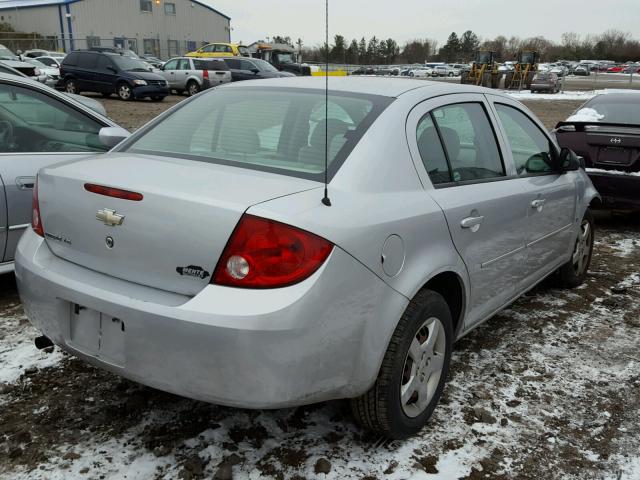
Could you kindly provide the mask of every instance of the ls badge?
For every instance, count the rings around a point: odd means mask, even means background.
[[[102,222],[108,226],[115,226],[122,225],[124,221],[125,217],[123,215],[117,214],[115,210],[107,209],[99,209],[96,215],[96,219]]]

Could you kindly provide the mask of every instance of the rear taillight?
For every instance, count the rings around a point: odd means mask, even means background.
[[[209,71],[205,68],[203,71],[203,77],[204,79],[208,79],[209,77]]]
[[[220,285],[247,288],[276,288],[288,286],[302,281],[312,275],[325,261],[333,249],[333,245],[321,237],[297,228],[271,220],[244,214],[233,233],[219,261],[213,276],[212,283]]]
[[[32,218],[31,225],[34,232],[39,236],[44,237],[44,233],[39,206],[38,193],[38,181],[36,177],[33,193],[32,210]]]
[[[117,188],[93,184],[86,183],[84,186],[85,190],[96,194],[127,200],[136,201],[140,201],[143,199],[143,195],[139,193],[121,189]]]

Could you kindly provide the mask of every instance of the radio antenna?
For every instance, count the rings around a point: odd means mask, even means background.
[[[329,153],[328,150],[329,146],[328,117],[328,100],[329,78],[329,0],[325,0],[325,78],[325,161],[324,184],[324,196],[321,202],[326,206],[332,206],[331,202],[328,196],[328,157]]]

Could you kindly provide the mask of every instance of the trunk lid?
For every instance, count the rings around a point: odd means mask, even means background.
[[[122,154],[108,154],[56,165],[40,170],[38,183],[40,208],[47,244],[55,255],[93,270],[140,284],[186,295],[194,295],[208,284],[219,257],[241,216],[250,206],[272,199],[319,187],[314,181],[233,167],[157,156]],[[122,189],[143,194],[142,201],[125,200],[97,194],[84,190],[87,183]],[[123,215],[122,224],[113,226],[104,223],[105,212],[110,219]],[[96,219],[100,210],[103,220]]]

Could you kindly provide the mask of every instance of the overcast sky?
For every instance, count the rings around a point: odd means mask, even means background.
[[[435,38],[442,45],[452,30],[459,34],[470,28],[482,38],[492,38],[501,34],[507,37],[514,35],[525,37],[541,35],[551,40],[560,40],[562,32],[573,31],[581,34],[596,33],[612,28],[628,31],[640,38],[640,0],[407,0],[330,0],[330,36],[341,33],[349,39],[376,36],[380,38],[393,38],[401,44],[413,38]],[[300,37],[307,46],[319,44],[324,40],[324,0],[203,0],[232,18],[232,42],[241,41],[246,44],[275,35],[291,36],[294,40]]]

